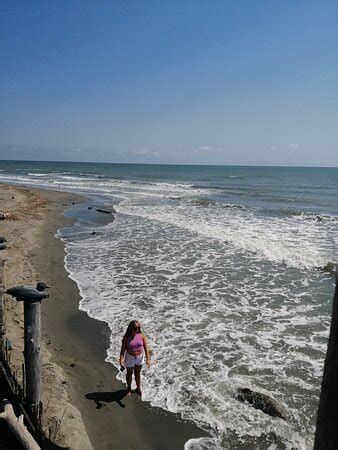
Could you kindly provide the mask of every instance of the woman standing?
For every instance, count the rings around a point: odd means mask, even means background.
[[[147,367],[150,367],[150,358],[147,340],[141,329],[140,323],[134,319],[129,324],[122,340],[122,343],[119,361],[120,365],[127,368],[126,378],[127,388],[127,395],[131,395],[131,388],[133,371],[137,388],[135,392],[142,396],[141,387],[141,370],[144,359],[144,355],[145,353]]]

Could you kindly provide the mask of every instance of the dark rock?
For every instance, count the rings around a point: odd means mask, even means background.
[[[209,199],[201,198],[197,199],[195,199],[190,202],[191,203],[198,206],[205,206],[214,205],[215,203],[215,202]]]
[[[92,233],[92,235],[96,235],[99,233],[96,231],[92,231],[91,235]]]
[[[248,403],[256,409],[258,409],[267,414],[273,417],[277,417],[285,420],[287,417],[287,412],[284,406],[280,402],[265,394],[253,391],[248,388],[239,388],[235,397],[239,401]]]
[[[6,242],[7,241],[5,237],[1,236],[0,237],[0,243]]]
[[[110,209],[96,208],[96,211],[99,212],[100,212],[108,214],[116,213],[115,209],[113,208]]]
[[[332,262],[328,262],[322,269],[324,272],[334,274],[336,273],[336,265]]]
[[[0,243],[0,250],[6,249],[7,248],[6,244],[2,243]]]
[[[88,206],[88,210],[90,210],[94,208],[92,206]]]

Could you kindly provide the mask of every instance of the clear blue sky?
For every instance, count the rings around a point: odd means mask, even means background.
[[[0,159],[14,159],[211,164],[302,165],[338,166],[338,1],[258,0],[190,0],[40,1],[1,1],[0,36],[1,65],[0,78]]]

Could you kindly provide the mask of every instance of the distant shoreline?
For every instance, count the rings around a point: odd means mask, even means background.
[[[273,165],[265,164],[261,165],[251,164],[246,165],[244,164],[205,164],[169,163],[150,163],[130,162],[92,161],[75,161],[71,160],[67,161],[59,160],[58,161],[52,160],[14,160],[6,159],[4,160],[0,160],[0,162],[39,163],[81,164],[113,165],[146,166],[154,166],[193,167],[230,167],[238,168],[236,167],[251,168],[281,168],[316,169],[337,169],[338,166],[317,166],[307,165],[303,166],[293,165]]]

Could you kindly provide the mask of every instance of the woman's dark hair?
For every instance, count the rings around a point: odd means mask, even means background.
[[[142,331],[139,322],[136,320],[134,320],[130,322],[127,328],[124,336],[127,337],[128,337],[132,335],[132,330],[135,329],[136,329],[136,333],[141,333]]]

